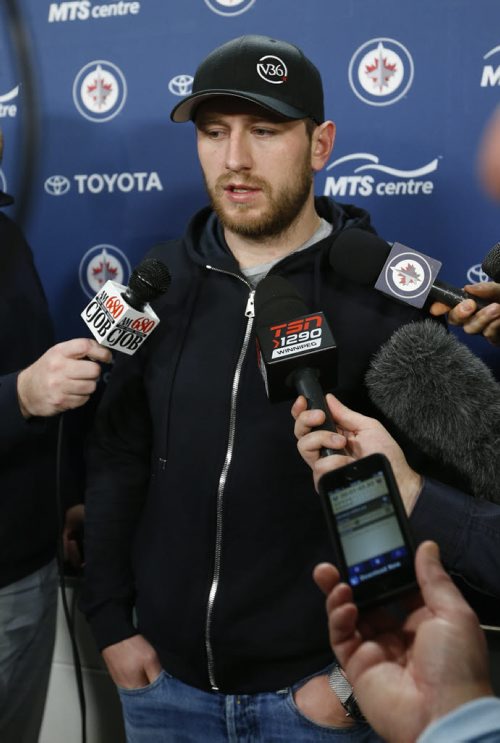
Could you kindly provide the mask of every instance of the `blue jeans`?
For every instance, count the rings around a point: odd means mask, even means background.
[[[164,672],[151,684],[143,688],[129,690],[119,688],[128,743],[291,743],[297,741],[308,743],[343,741],[347,743],[380,743],[381,740],[367,724],[360,723],[344,728],[336,728],[319,725],[303,715],[295,704],[293,694],[305,681],[299,682],[292,687],[278,691],[246,695],[229,695],[216,692],[206,692],[187,685]]]
[[[5,743],[37,743],[42,720],[49,678],[55,636],[58,584],[56,561],[54,560],[38,571],[18,581],[0,589],[0,742]]]

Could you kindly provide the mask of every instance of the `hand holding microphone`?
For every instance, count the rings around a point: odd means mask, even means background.
[[[356,412],[343,405],[333,394],[327,394],[326,399],[331,417],[342,433],[333,433],[322,425],[322,413],[317,410],[306,410],[299,398],[292,407],[292,414],[295,420],[294,432],[298,442],[298,451],[304,460],[312,469],[316,490],[321,477],[330,471],[373,454],[380,453],[384,454],[390,462],[407,513],[410,514],[422,485],[422,477],[408,465],[403,452],[397,443],[379,421]],[[327,448],[334,449],[337,456],[333,458],[323,458],[320,451]]]
[[[470,334],[481,333],[494,345],[500,345],[500,284],[487,282],[465,286],[464,290],[435,279],[441,266],[440,262],[396,242],[392,247],[386,241],[372,234],[354,228],[342,232],[333,244],[330,255],[331,267],[341,276],[362,285],[373,286],[388,296],[400,302],[422,308],[426,302],[430,313],[435,316],[448,313],[449,324],[463,326],[464,331]],[[500,252],[497,244],[489,253],[483,263],[483,270],[496,281],[500,281]]]
[[[474,298],[463,290],[436,279],[441,266],[440,262],[413,249],[396,242],[391,245],[378,236],[356,228],[344,230],[333,243],[330,254],[330,265],[339,275],[361,285],[372,286],[391,298],[401,303],[421,308],[430,300],[452,307],[467,299]],[[481,306],[487,306],[484,302],[476,297],[476,303]]]
[[[21,411],[25,419],[33,416],[51,416],[84,405],[96,389],[101,370],[99,364],[112,362],[112,356],[108,348],[115,348],[131,356],[160,322],[148,303],[166,291],[171,279],[168,269],[160,260],[146,258],[132,273],[127,287],[109,280],[84,310],[81,316],[97,340],[79,338],[60,343],[51,348],[32,365],[19,373],[17,381],[18,398]]]
[[[89,338],[77,338],[53,346],[34,363],[19,373],[17,381],[18,398],[21,411],[25,419],[32,416],[47,417],[84,405],[95,390],[100,374],[100,363],[108,363],[112,360],[110,351]]]

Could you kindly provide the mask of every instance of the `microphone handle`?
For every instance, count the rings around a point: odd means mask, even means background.
[[[450,307],[454,307],[462,301],[466,299],[473,299],[476,303],[479,310],[487,306],[490,302],[473,295],[463,290],[441,281],[435,281],[429,293],[429,297],[434,301],[438,301],[443,303]]]
[[[297,393],[303,395],[306,399],[308,405],[308,409],[321,409],[325,414],[325,423],[313,430],[324,429],[337,433],[336,425],[332,417],[325,399],[322,388],[318,380],[318,371],[309,367],[296,369],[291,376],[291,380],[296,389]],[[343,450],[334,450],[329,448],[321,447],[321,457],[345,453]]]

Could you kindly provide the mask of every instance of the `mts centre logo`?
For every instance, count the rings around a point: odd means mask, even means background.
[[[121,0],[118,2],[110,2],[103,4],[94,4],[89,0],[71,0],[73,1],[53,2],[49,5],[48,22],[53,23],[58,22],[85,21],[89,19],[99,19],[132,15],[137,15],[140,11],[140,1],[128,2]]]
[[[127,86],[125,77],[120,69],[113,63],[103,60],[95,60],[87,64],[78,72],[73,85],[73,101],[80,114],[85,118],[93,122],[99,123],[106,122],[114,118],[122,109],[125,103],[127,95]]]
[[[500,44],[487,52],[483,57],[485,63],[483,66],[481,81],[481,87],[496,87],[500,85]]]
[[[419,167],[405,170],[383,164],[376,155],[368,153],[354,153],[337,159],[326,167],[326,172],[332,173],[326,177],[323,194],[327,196],[337,197],[352,196],[400,196],[429,195],[433,193],[435,183],[428,176],[437,171],[439,163],[439,157]]]
[[[215,13],[222,16],[234,16],[242,14],[251,8],[254,4],[256,0],[204,0],[205,4]]]
[[[9,91],[3,94],[0,94],[0,118],[14,118],[17,113],[17,106],[15,100],[19,93],[19,86],[16,86]]]
[[[373,106],[387,106],[395,103],[405,96],[412,84],[414,75],[414,64],[410,52],[397,40],[381,37],[369,40],[357,49],[351,59],[348,70],[349,82],[354,93],[362,101]]]

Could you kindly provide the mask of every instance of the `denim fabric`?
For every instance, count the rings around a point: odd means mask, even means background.
[[[342,741],[346,743],[378,743],[382,741],[367,724],[359,723],[346,728],[334,728],[319,725],[305,717],[294,704],[293,692],[305,682],[299,682],[292,687],[278,691],[247,695],[229,695],[216,692],[206,692],[187,685],[163,671],[151,685],[138,689],[119,689],[123,710],[128,743],[291,743],[297,741],[308,743]]]
[[[55,560],[34,573],[0,590],[0,743],[36,743],[42,721],[49,678],[55,636],[58,582],[56,564]]]

